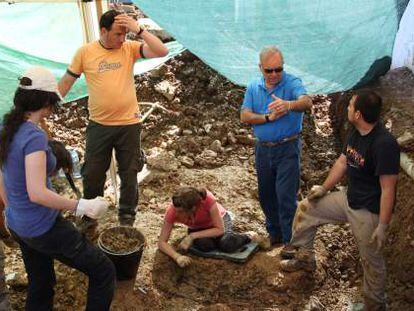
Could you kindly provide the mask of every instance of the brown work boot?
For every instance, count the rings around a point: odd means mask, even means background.
[[[285,244],[281,250],[280,253],[281,258],[284,259],[292,259],[294,258],[297,251],[297,247],[294,246],[290,244]]]
[[[251,231],[250,232],[246,232],[246,234],[250,239],[258,244],[260,249],[265,250],[269,250],[271,246],[270,240],[269,238],[258,234],[258,233]]]
[[[119,223],[122,226],[127,226],[132,227],[135,221],[135,217],[131,215],[127,214],[118,217]]]
[[[270,243],[272,246],[276,246],[282,244],[283,242],[281,237],[277,236],[269,236],[270,242]]]
[[[299,270],[303,270],[307,271],[312,272],[316,270],[316,262],[315,257],[313,251],[305,250],[297,250],[296,252],[295,259],[283,260],[280,263],[281,270],[288,272],[294,272]]]
[[[316,263],[315,261],[311,262],[307,262],[298,260],[299,259],[293,258],[295,259],[283,260],[280,263],[281,270],[282,270],[286,272],[295,272],[300,270],[304,270],[310,272],[312,272],[316,270]]]

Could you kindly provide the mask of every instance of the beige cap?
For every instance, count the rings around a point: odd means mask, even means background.
[[[64,101],[58,89],[57,81],[52,72],[45,68],[40,66],[33,66],[28,69],[22,76],[31,79],[32,85],[29,86],[19,85],[20,88],[28,90],[38,90],[50,92],[53,92],[59,96],[60,100]]]

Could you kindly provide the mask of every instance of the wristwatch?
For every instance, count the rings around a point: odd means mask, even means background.
[[[145,29],[144,28],[140,26],[139,28],[141,29],[137,32],[137,34],[139,37]]]
[[[270,114],[265,114],[265,119],[266,123],[270,122],[269,115]]]

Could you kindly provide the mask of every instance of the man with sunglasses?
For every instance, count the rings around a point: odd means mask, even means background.
[[[255,154],[260,204],[266,218],[266,226],[271,244],[284,243],[284,247],[281,254],[291,255],[295,251],[288,244],[291,238],[292,222],[295,214],[297,203],[297,195],[300,179],[300,153],[301,145],[299,137],[302,127],[303,111],[312,108],[312,99],[306,95],[306,91],[300,79],[285,72],[283,67],[284,63],[283,56],[280,50],[273,46],[263,48],[260,54],[260,62],[259,67],[263,76],[253,80],[248,84],[241,110],[241,122],[252,125],[256,139]]]

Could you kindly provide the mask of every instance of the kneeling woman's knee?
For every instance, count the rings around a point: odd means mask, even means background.
[[[200,250],[201,251],[205,252],[214,251],[212,250],[216,249],[216,244],[213,238],[198,238],[200,239],[195,239],[193,243],[194,247]]]
[[[230,233],[226,233],[220,238],[219,245],[220,250],[224,252],[230,253],[234,252],[244,245],[250,242],[250,238],[246,235],[242,234]]]

